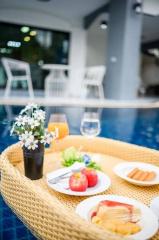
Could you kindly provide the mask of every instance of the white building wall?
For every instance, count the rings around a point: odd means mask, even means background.
[[[100,24],[102,20],[106,20],[107,19],[107,15],[105,14],[101,14],[92,24],[88,30],[87,33],[87,58],[86,62],[87,66],[104,65],[106,64],[107,50],[107,29],[104,29],[104,30],[100,28]]]
[[[86,64],[86,47],[87,49],[86,40],[86,32],[85,30],[74,27],[72,30],[71,44],[70,55],[70,61],[72,69],[70,77],[70,83],[68,88],[68,92],[70,96],[75,97],[81,97],[82,95],[82,85],[81,83],[83,78],[82,71]]]
[[[97,35],[99,34],[94,34],[90,33],[90,35],[88,30],[87,41],[87,62],[86,60],[87,66],[105,65],[106,61],[106,49],[107,51],[106,42],[106,36],[103,34]]]

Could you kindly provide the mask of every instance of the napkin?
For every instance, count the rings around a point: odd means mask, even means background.
[[[85,163],[75,162],[72,166],[63,168],[64,169],[61,169],[48,173],[47,176],[48,179],[52,179],[57,177],[61,175],[62,174],[66,174],[64,173],[70,172],[71,175],[71,170],[73,174],[73,171],[79,171],[83,169],[84,167],[85,169]]]

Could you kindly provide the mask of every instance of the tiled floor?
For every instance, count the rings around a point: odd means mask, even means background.
[[[0,196],[0,204],[1,208],[0,211],[0,215],[3,217],[0,217],[0,240],[37,240],[23,224],[13,213],[8,207],[3,200],[2,196]]]

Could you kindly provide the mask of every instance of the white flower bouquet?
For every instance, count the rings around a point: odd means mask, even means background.
[[[18,135],[22,146],[24,159],[24,164],[25,176],[31,179],[32,180],[36,180],[41,178],[43,174],[44,148],[45,144],[50,144],[55,137],[56,137],[54,132],[48,132],[45,128],[45,112],[39,108],[36,104],[29,104],[20,112],[19,116],[15,119],[17,121],[15,121],[11,130],[11,135],[14,134]]]
[[[45,128],[45,112],[39,108],[36,104],[28,104],[20,113],[18,117],[14,120],[17,120],[15,121],[11,130],[11,135],[14,134],[18,135],[21,143],[24,147],[30,150],[34,150],[38,147],[38,143],[46,144],[50,144],[55,137],[55,133],[53,132],[48,132]]]

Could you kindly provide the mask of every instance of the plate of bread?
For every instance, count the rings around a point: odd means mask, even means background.
[[[137,200],[126,197],[115,195],[99,195],[97,196],[91,197],[81,202],[77,205],[76,212],[79,215],[84,219],[94,224],[100,228],[106,230],[104,231],[110,232],[114,234],[136,240],[143,240],[151,238],[158,230],[158,220],[154,213],[145,205]]]
[[[122,162],[114,167],[114,173],[121,178],[133,184],[140,186],[150,186],[154,185],[159,184],[159,167],[155,166],[155,165],[139,162]]]

